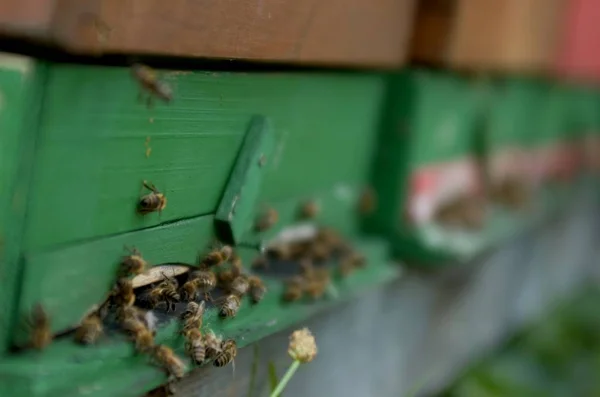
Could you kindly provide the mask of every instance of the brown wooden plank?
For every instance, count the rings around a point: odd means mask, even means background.
[[[380,67],[394,67],[403,63],[412,26],[412,13],[415,0],[241,0],[167,2],[161,0],[57,0],[50,31],[44,35],[44,39],[77,54],[129,53],[288,62],[307,64],[360,65]],[[1,28],[17,35],[28,34],[21,28],[35,20],[33,16],[23,15],[26,20],[10,29],[9,21],[0,20]],[[46,19],[50,14],[45,10],[39,10]],[[40,26],[48,25],[43,17]],[[37,3],[41,1],[27,0],[26,3]]]

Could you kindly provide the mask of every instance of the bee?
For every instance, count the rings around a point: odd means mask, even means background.
[[[311,259],[307,258],[303,258],[299,263],[302,275],[305,279],[310,279],[314,277],[315,273],[315,268]]]
[[[135,248],[131,248],[125,247],[129,252],[130,254],[124,257],[121,262],[120,271],[120,277],[126,277],[132,275],[138,275],[144,272],[147,267],[148,267],[148,263],[144,260],[139,251]]]
[[[355,269],[356,271],[355,263],[350,259],[352,258],[344,257],[340,259],[340,261],[338,265],[338,271],[341,277],[346,277],[350,275]]]
[[[162,345],[158,345],[153,348],[152,356],[155,361],[164,368],[169,376],[169,383],[171,383],[175,380],[178,380],[184,377],[186,367],[184,363],[169,347]]]
[[[328,260],[332,253],[332,246],[324,242],[316,240],[312,243],[310,247],[310,255],[314,260],[319,261],[323,261]]]
[[[215,335],[213,331],[209,331],[209,332],[205,334],[203,338],[206,350],[206,359],[211,359],[217,356],[221,351],[221,339]]]
[[[299,276],[294,276],[286,282],[284,291],[283,296],[283,300],[287,302],[292,302],[301,299],[304,293],[304,287],[303,289],[304,282],[303,278]]]
[[[149,353],[154,347],[154,331],[150,330],[145,322],[136,316],[137,317],[132,317],[125,318],[121,324],[123,330],[128,333],[128,334],[134,342],[136,351],[143,353]]]
[[[193,302],[189,302],[186,309],[182,315],[182,321],[184,325],[184,329],[189,328],[193,328],[197,329],[201,328],[203,320],[203,316],[205,308],[205,303],[203,300],[200,304]]]
[[[366,215],[371,214],[376,208],[377,204],[377,200],[375,192],[372,188],[366,188],[361,194],[358,203],[358,209],[360,214]]]
[[[52,340],[51,327],[51,320],[41,304],[36,304],[31,314],[26,320],[27,323],[30,329],[30,346],[37,350],[42,350],[48,346]]]
[[[136,297],[134,292],[133,283],[130,279],[124,278],[118,279],[115,287],[113,290],[111,298],[113,303],[119,307],[129,307],[133,305]]]
[[[312,200],[305,202],[300,208],[299,214],[302,219],[311,219],[315,218],[318,214],[320,210],[320,208],[317,202],[313,200]]]
[[[330,275],[328,269],[324,268],[319,268],[314,270],[314,275],[310,278],[308,278],[303,286],[304,291],[307,295],[313,299],[317,299],[322,297],[325,293],[330,283]]]
[[[260,255],[253,260],[252,264],[252,268],[255,269],[267,269],[268,267],[268,262],[267,258],[263,255]]]
[[[255,230],[259,232],[265,231],[272,227],[277,223],[279,219],[279,215],[277,211],[273,208],[269,208],[260,216],[257,218],[255,226]]]
[[[178,293],[176,280],[175,283],[168,279],[166,279],[160,283],[156,286],[152,288],[148,294],[148,299],[154,309],[156,307],[161,303],[165,303],[167,311],[174,311],[176,303],[180,300],[180,294]]]
[[[206,347],[205,343],[204,338],[200,330],[196,328],[191,328],[184,331],[185,343],[185,349],[187,353],[197,365],[201,364],[206,358]]]
[[[292,252],[289,244],[281,242],[275,243],[267,247],[267,254],[275,259],[284,261],[292,259]]]
[[[103,326],[102,321],[100,317],[97,313],[92,313],[83,320],[81,324],[77,329],[75,333],[75,339],[78,343],[87,345],[95,343],[100,336],[102,335],[103,331]]]
[[[212,364],[217,367],[222,367],[227,365],[234,360],[237,354],[237,347],[236,343],[233,339],[229,339],[224,341],[221,345],[221,352],[216,355]]]
[[[206,255],[201,261],[201,266],[205,268],[209,268],[214,266],[218,266],[227,261],[232,257],[233,253],[233,248],[228,245],[224,245],[219,248],[213,250]]]
[[[236,317],[235,316],[239,310],[240,306],[240,297],[234,294],[230,294],[223,298],[221,305],[220,303],[220,308],[219,315],[224,318]]]
[[[198,270],[190,273],[188,280],[184,285],[183,289],[196,297],[200,294],[204,294],[206,300],[211,300],[210,296],[210,292],[216,287],[217,283],[217,279],[216,275],[212,272],[207,270]],[[186,288],[185,284],[189,284]]]
[[[250,287],[248,277],[244,275],[239,275],[232,280],[228,288],[229,292],[240,297],[244,296],[248,291]]]
[[[248,279],[250,296],[253,303],[259,303],[263,298],[266,292],[266,288],[262,280],[257,276],[249,276]]]
[[[162,193],[151,183],[144,181],[143,186],[151,192],[143,196],[139,200],[137,209],[140,214],[145,215],[152,212],[161,212],[165,209],[167,204],[167,200],[166,196]]]
[[[151,68],[147,66],[139,64],[134,64],[132,67],[133,76],[137,79],[143,89],[147,91],[152,95],[148,97],[148,106],[151,106],[152,102],[152,96],[156,96],[166,102],[171,102],[173,94],[171,87],[166,82],[159,80],[157,73]]]

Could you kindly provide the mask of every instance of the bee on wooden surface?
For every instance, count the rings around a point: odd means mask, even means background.
[[[223,298],[220,304],[220,308],[219,315],[224,318],[228,318],[235,317],[240,308],[240,304],[241,304],[239,296],[234,294],[230,294]]]
[[[174,381],[182,379],[185,373],[186,367],[184,363],[169,347],[162,345],[158,345],[154,347],[152,354],[153,359],[162,367],[164,368],[168,375],[168,389],[170,393],[174,393],[175,389],[173,385]]]
[[[150,95],[147,101],[148,106],[152,106],[152,96],[155,96],[166,102],[170,102],[172,99],[173,93],[169,84],[159,79],[155,70],[147,66],[139,64],[134,64],[132,67],[132,71],[133,75],[140,84],[143,89],[149,92]]]
[[[277,223],[279,219],[279,215],[277,211],[272,208],[268,208],[256,221],[255,226],[255,230],[259,232],[265,231],[271,228]]]
[[[268,260],[264,255],[260,255],[255,258],[252,263],[252,268],[255,269],[268,269]]]
[[[224,245],[220,247],[213,250],[203,257],[200,264],[204,268],[208,268],[220,265],[227,261],[232,257],[233,253],[233,248],[228,245]]]
[[[200,329],[202,325],[203,320],[203,316],[205,309],[205,303],[203,300],[200,304],[193,302],[189,302],[186,309],[182,315],[182,319],[184,330],[189,328]]]
[[[303,289],[304,282],[303,278],[299,276],[295,276],[290,279],[286,281],[284,290],[283,295],[283,300],[287,302],[293,302],[301,299],[304,293],[304,287]]]
[[[221,351],[221,339],[215,335],[213,331],[208,331],[203,337],[206,350],[206,359],[211,359],[217,356]]]
[[[195,328],[190,328],[184,331],[185,345],[185,349],[187,354],[191,357],[195,364],[199,365],[205,360],[206,356],[206,346],[203,335],[199,329]]]
[[[190,273],[187,281],[182,288],[187,295],[188,300],[196,299],[200,294],[204,294],[205,300],[211,300],[210,293],[217,285],[217,276],[213,272],[206,270],[197,270]]]
[[[140,274],[144,272],[148,266],[148,263],[144,260],[139,251],[135,248],[124,247],[129,251],[129,255],[122,258],[119,275],[121,277],[135,276]]]
[[[243,275],[239,275],[232,280],[227,290],[232,294],[236,295],[239,297],[245,296],[250,287],[249,281],[247,276]]]
[[[375,192],[372,188],[366,188],[361,194],[358,203],[358,210],[360,214],[367,215],[372,213],[376,208],[377,204],[377,200]]]
[[[306,202],[300,207],[299,214],[300,218],[305,219],[311,219],[315,218],[318,214],[320,210],[320,208],[319,204],[315,201],[311,200]]]
[[[112,302],[118,307],[128,307],[133,305],[136,297],[134,292],[133,283],[130,279],[124,278],[118,279],[114,289],[112,293]]]
[[[82,322],[75,332],[75,339],[78,343],[87,345],[95,343],[102,334],[103,332],[103,326],[102,321],[100,317],[97,313],[92,313],[84,318]]]
[[[145,215],[152,212],[160,212],[165,209],[167,204],[167,200],[166,196],[162,193],[151,183],[144,181],[143,186],[151,192],[145,195],[140,198],[137,209],[140,214]]]
[[[166,311],[174,311],[175,309],[176,302],[180,301],[180,294],[178,293],[177,284],[173,282],[168,279],[166,279],[160,283],[156,286],[151,289],[148,294],[148,299],[154,309],[155,308],[162,303],[166,303]]]
[[[227,365],[234,360],[237,354],[237,347],[236,343],[233,339],[229,339],[224,341],[221,345],[221,350],[215,357],[213,361],[213,365],[217,367],[222,367]]]
[[[259,303],[263,298],[266,292],[266,287],[261,279],[257,276],[248,276],[249,289],[250,297],[253,303]]]
[[[52,342],[51,323],[48,315],[41,304],[36,304],[33,308],[31,315],[25,320],[30,329],[30,340],[29,345],[36,350],[42,350],[48,346]]]

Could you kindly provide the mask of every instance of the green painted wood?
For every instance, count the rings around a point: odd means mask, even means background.
[[[137,100],[139,88],[128,69],[57,64],[51,67],[40,133],[40,147],[38,152],[27,225],[26,242],[28,249],[47,249],[53,245],[93,238],[154,226],[160,223],[215,212],[252,116],[259,113],[270,119],[278,143],[272,165],[266,173],[260,195],[262,200],[278,200],[297,196],[307,191],[323,189],[336,183],[362,184],[366,179],[366,171],[373,155],[374,139],[372,132],[377,127],[383,83],[382,76],[359,74],[325,74],[166,72],[162,76],[174,89],[174,100],[169,105],[156,101],[152,109]],[[135,211],[143,179],[153,182],[168,197],[168,205],[162,213],[139,216]]]
[[[0,278],[2,285],[0,292],[0,351],[4,351],[9,344],[10,334],[16,314],[15,310],[21,271],[20,251],[30,178],[33,165],[33,158],[42,94],[44,73],[43,66],[28,58],[0,53]]]
[[[262,180],[271,159],[276,144],[274,135],[269,127],[267,119],[262,116],[255,116],[252,120],[233,170],[215,216],[216,224],[223,229],[229,240],[237,244],[241,241],[244,232],[253,225],[255,218],[254,210],[260,191]]]
[[[151,265],[166,263],[194,263],[199,252],[208,251],[213,234],[213,216],[205,216],[148,229],[119,235],[42,253],[26,254],[23,288],[20,303],[20,312],[24,314],[37,302],[42,304],[52,318],[52,330],[59,331],[67,329],[77,324],[85,313],[95,304],[100,303],[114,283],[121,258],[126,254],[125,246],[136,247]]]
[[[84,347],[77,345],[69,338],[58,340],[41,353],[30,351],[0,361],[0,387],[9,395],[17,397],[60,396],[112,396],[117,397],[138,396],[166,381],[165,373],[150,364],[146,358],[135,354],[130,344],[119,335],[105,338],[96,346]],[[239,347],[244,347],[268,335],[300,322],[317,313],[332,307],[371,288],[393,280],[399,276],[399,267],[388,262],[388,246],[380,240],[361,240],[356,242],[356,248],[367,257],[368,266],[354,273],[344,280],[335,279],[334,284],[340,294],[335,298],[331,297],[315,302],[282,303],[280,297],[282,290],[281,282],[271,278],[265,278],[269,291],[260,305],[252,306],[245,299],[239,313],[234,319],[220,320],[214,308],[205,313],[204,328],[209,329],[224,337],[236,339]],[[157,341],[175,347],[178,353],[183,355],[183,342],[178,334],[178,322],[172,322],[158,331]],[[246,249],[242,254],[243,259],[247,259],[255,253]],[[231,371],[227,366],[223,371]]]

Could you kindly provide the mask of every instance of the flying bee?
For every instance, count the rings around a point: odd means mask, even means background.
[[[97,313],[92,313],[84,318],[82,322],[75,332],[75,339],[78,343],[86,345],[92,344],[96,342],[103,332],[103,326],[102,321],[100,317]]]
[[[304,293],[304,287],[303,289],[304,282],[303,278],[299,276],[295,276],[290,279],[286,281],[283,296],[283,300],[287,302],[293,302],[301,299]]]
[[[206,300],[211,300],[210,296],[210,292],[216,287],[217,283],[217,279],[216,275],[212,272],[207,270],[196,270],[189,274],[188,282],[192,282],[196,289],[196,294],[204,294]]]
[[[113,290],[111,298],[113,303],[118,307],[129,307],[133,305],[136,297],[134,292],[133,283],[130,279],[124,278],[118,279],[114,289]]]
[[[299,214],[302,219],[312,219],[316,217],[320,210],[320,208],[319,204],[315,201],[314,200],[310,200],[310,201],[305,202],[300,208]]]
[[[210,331],[203,336],[206,349],[206,359],[211,359],[217,356],[221,351],[221,339],[215,335],[213,331]]]
[[[259,303],[263,298],[266,292],[266,288],[262,280],[257,276],[249,276],[248,279],[250,296],[253,303]]]
[[[28,318],[26,318],[26,323],[30,329],[30,340],[29,345],[35,349],[40,351],[47,347],[52,340],[51,325],[51,320],[41,304],[36,304],[33,308],[32,312]]]
[[[143,196],[139,200],[137,209],[140,214],[145,215],[152,212],[161,212],[165,209],[167,204],[167,200],[166,196],[162,193],[151,183],[144,181],[143,186],[151,192]]]
[[[148,267],[148,263],[144,260],[139,251],[135,248],[124,247],[129,251],[129,255],[123,257],[120,267],[120,277],[126,277],[132,275],[136,276],[144,272],[147,267]]]
[[[237,354],[237,347],[236,343],[233,339],[229,339],[224,341],[221,345],[221,352],[216,355],[212,364],[217,367],[222,367],[227,365],[234,360]]]
[[[228,318],[235,317],[240,308],[240,298],[234,294],[230,294],[223,298],[220,307],[219,315],[224,318]]]
[[[184,329],[192,328],[196,329],[200,329],[202,325],[203,320],[203,316],[205,308],[205,303],[203,300],[200,304],[193,302],[189,302],[186,309],[182,315],[182,320]]]
[[[232,257],[233,253],[233,248],[228,245],[224,245],[219,248],[213,250],[206,255],[201,261],[201,267],[208,268],[215,266],[218,266],[227,261]]]
[[[185,346],[186,353],[191,357],[195,364],[199,365],[205,360],[206,356],[206,346],[203,335],[199,329],[195,328],[192,328],[185,330],[184,335],[186,341]]]
[[[264,213],[260,215],[256,221],[255,230],[259,232],[265,231],[271,228],[277,223],[279,219],[279,215],[277,211],[272,208],[268,208]]]
[[[166,102],[171,102],[173,94],[171,87],[165,82],[159,79],[157,73],[151,68],[147,66],[139,64],[134,64],[132,67],[132,71],[133,75],[140,84],[143,89],[149,92],[150,95],[147,100],[147,105],[152,106],[152,96],[155,96]]]

